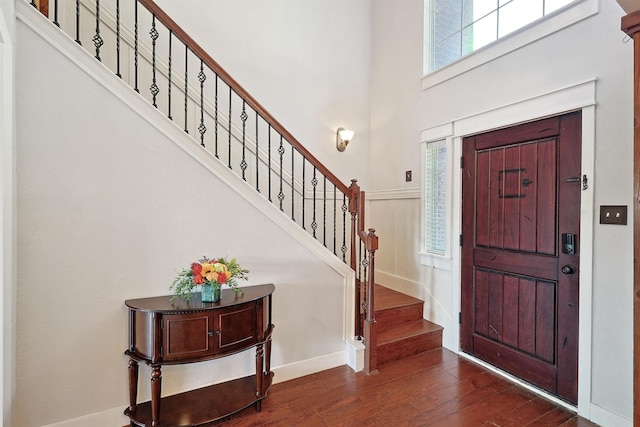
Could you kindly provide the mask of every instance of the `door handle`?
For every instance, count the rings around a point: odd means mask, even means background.
[[[567,274],[574,274],[576,270],[574,266],[570,265],[564,265],[561,269],[562,273]]]

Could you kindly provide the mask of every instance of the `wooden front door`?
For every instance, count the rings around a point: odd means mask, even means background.
[[[579,235],[581,178],[581,113],[578,112],[464,138],[463,143],[462,305],[461,322],[461,349],[572,403],[577,403],[578,322],[580,239]]]

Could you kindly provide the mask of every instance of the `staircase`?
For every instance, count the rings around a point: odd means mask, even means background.
[[[356,323],[354,336],[365,336],[365,372],[375,371],[377,365],[441,346],[442,328],[423,319],[423,302],[375,284],[375,252],[378,248],[378,239],[373,228],[365,229],[365,195],[354,178],[349,187],[342,182],[310,152],[222,68],[213,58],[152,0],[129,0],[115,3],[83,0],[84,9],[78,7],[80,2],[53,1],[50,12],[47,1],[24,0],[47,17],[125,83],[192,138],[198,150],[197,155],[207,159],[213,158],[247,184],[245,188],[255,190],[355,272],[356,294],[353,298],[353,313],[357,313],[363,303],[374,303],[374,307],[366,307],[371,318]],[[375,354],[371,356],[371,349],[377,349],[377,363]]]
[[[418,299],[393,290],[380,285],[376,285],[375,292],[374,312],[378,330],[377,337],[377,360],[379,365],[442,346],[442,327],[423,319],[423,308],[424,302]]]

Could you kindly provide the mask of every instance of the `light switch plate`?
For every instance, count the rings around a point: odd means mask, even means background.
[[[627,206],[622,206],[618,205],[610,206],[600,206],[600,224],[627,225]]]

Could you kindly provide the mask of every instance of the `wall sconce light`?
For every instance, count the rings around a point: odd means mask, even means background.
[[[341,127],[337,129],[336,136],[336,146],[338,151],[343,152],[353,137],[355,132],[352,130],[345,129]]]

